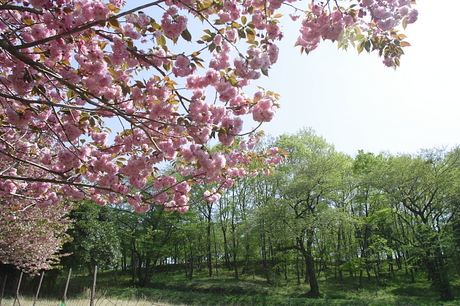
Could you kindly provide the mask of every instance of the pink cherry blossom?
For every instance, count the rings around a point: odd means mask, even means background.
[[[271,121],[276,113],[277,108],[270,99],[261,99],[252,110],[253,118],[255,121],[262,122],[267,122]]]
[[[175,7],[170,7],[163,15],[163,17],[161,21],[161,25],[166,36],[173,38],[178,38],[185,29],[186,29],[188,20],[187,17],[178,15],[178,11]]]
[[[176,1],[152,2],[143,7],[126,9],[122,0],[30,0],[13,2],[0,11],[0,112],[3,116],[0,121],[0,231],[5,234],[5,245],[0,244],[0,260],[26,269],[22,262],[30,261],[30,271],[48,267],[58,259],[53,254],[65,240],[58,232],[66,231],[66,223],[33,235],[33,230],[45,218],[58,223],[70,209],[67,201],[90,199],[101,205],[108,203],[130,203],[136,212],[147,212],[152,205],[183,213],[189,209],[191,188],[203,182],[213,184],[217,189],[205,191],[205,201],[215,201],[242,176],[271,173],[274,166],[284,160],[285,152],[275,148],[268,151],[257,145],[260,138],[241,117],[250,114],[256,123],[272,121],[278,108],[279,95],[263,90],[252,95],[250,85],[259,86],[259,81],[279,59],[278,43],[285,38],[279,11],[285,2],[281,0],[259,0],[211,2],[203,7],[192,1]],[[410,0],[360,0],[355,7],[345,1],[338,7],[335,1],[313,2],[300,10],[294,9],[296,0],[287,0],[299,29],[296,43],[302,52],[312,52],[324,40],[338,41],[343,48],[355,44],[360,51],[372,39],[372,48],[382,55],[384,65],[392,67],[399,65],[403,45],[400,36],[391,35],[391,29],[399,30],[417,20],[419,14]],[[41,260],[32,257],[33,248],[20,241],[14,244],[15,235],[22,225],[28,232],[27,239],[37,245],[47,245],[48,251],[37,247]],[[359,28],[363,41],[354,41],[350,33],[355,33]],[[11,250],[3,250],[10,244],[21,251],[14,256]],[[251,169],[251,160],[257,160],[260,169]],[[164,163],[171,167],[161,173]],[[161,10],[161,15],[148,15]],[[179,174],[188,177],[181,180]]]
[[[214,189],[208,190],[207,189],[204,193],[204,199],[209,202],[215,202],[219,200],[221,196],[221,194],[216,191],[216,189],[212,188]]]

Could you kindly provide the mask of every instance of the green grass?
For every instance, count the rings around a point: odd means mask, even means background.
[[[432,290],[424,274],[417,275],[416,283],[410,283],[410,277],[402,274],[394,278],[384,278],[385,285],[380,285],[374,280],[363,277],[363,287],[356,286],[351,277],[346,276],[342,282],[328,274],[327,281],[324,276],[320,276],[320,289],[324,298],[316,299],[310,299],[305,296],[310,287],[306,284],[297,285],[297,281],[293,279],[288,280],[278,279],[276,285],[270,285],[262,278],[253,275],[247,276],[241,276],[239,280],[235,280],[230,273],[210,278],[204,273],[197,273],[193,280],[186,280],[183,274],[156,274],[148,288],[130,288],[130,290],[110,286],[110,290],[115,289],[109,293],[119,297],[124,295],[143,296],[149,299],[157,299],[174,304],[197,305],[224,305],[228,306],[249,305],[372,305],[381,306],[385,305],[460,305],[459,301],[441,303],[437,301],[438,297],[437,293]],[[454,292],[460,298],[460,282],[452,281]],[[129,283],[129,277],[124,280],[125,284]],[[110,278],[110,274],[107,274],[106,278]],[[119,276],[119,281],[124,278]]]
[[[319,279],[320,290],[324,297],[317,299],[311,299],[306,296],[309,289],[308,283],[297,285],[297,279],[290,279],[286,280],[279,275],[276,280],[276,285],[268,284],[265,279],[254,275],[242,275],[239,280],[235,280],[230,272],[220,270],[218,276],[208,277],[205,271],[195,274],[193,280],[186,279],[183,273],[156,273],[148,287],[138,287],[134,286],[130,275],[112,271],[98,274],[97,296],[108,300],[131,301],[148,301],[155,305],[220,305],[224,306],[271,305],[275,306],[286,305],[292,306],[301,305],[358,305],[381,306],[390,305],[405,306],[428,305],[440,305],[447,306],[460,305],[460,301],[446,302],[439,302],[437,293],[433,291],[425,275],[421,273],[416,276],[416,282],[411,284],[409,275],[399,274],[394,278],[387,277],[381,280],[380,285],[375,279],[363,277],[362,287],[345,272],[343,282],[336,279],[332,273],[326,277],[322,273]],[[92,277],[83,275],[77,277],[73,277],[70,284],[73,299],[81,298],[88,295],[88,288],[92,283]],[[452,284],[454,295],[460,298],[460,280],[453,279]]]
[[[131,300],[133,301],[110,299],[99,299],[95,301],[95,306],[176,306],[171,304],[159,303],[155,302],[146,300]],[[11,306],[16,305],[27,306],[34,305],[34,301],[36,306],[61,306],[61,302],[59,300],[51,299],[40,299],[36,301],[30,298],[20,297],[19,302],[12,299],[11,298],[2,300],[2,306]],[[89,306],[89,299],[71,299],[66,302],[65,306]]]

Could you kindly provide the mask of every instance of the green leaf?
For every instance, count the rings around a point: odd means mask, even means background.
[[[184,29],[186,30],[182,31],[181,36],[184,40],[185,38],[185,40],[190,42],[192,40],[192,36],[190,32],[189,33],[188,29]]]
[[[244,38],[242,39],[246,38],[246,35],[243,29],[239,29],[238,32],[239,39],[240,38]]]
[[[215,50],[216,46],[214,43],[211,43],[208,47],[209,51],[212,52]]]
[[[228,80],[232,86],[236,86],[234,87],[238,86],[238,82],[235,78],[231,77],[229,78],[228,79]]]
[[[365,42],[363,41],[359,43],[357,47],[358,54],[362,53],[362,52],[364,49],[364,44]]]
[[[114,5],[110,4],[106,4],[106,5],[111,11],[115,13],[119,13],[121,10],[121,9]]]
[[[234,28],[238,28],[242,27],[241,24],[237,23],[238,22],[233,21],[231,25],[233,29]]]
[[[166,45],[166,39],[164,35],[161,35],[163,36],[159,36],[161,37],[156,40],[156,41],[158,45],[162,46]]]
[[[363,34],[359,34],[355,36],[353,40],[356,41],[360,41],[360,42],[365,40],[365,36]]]
[[[109,23],[112,27],[116,29],[120,29],[120,24],[118,20],[116,19],[111,19],[110,18]]]
[[[33,25],[34,23],[34,21],[30,19],[24,18],[23,21],[26,25]]]
[[[364,46],[365,50],[368,52],[370,52],[371,45],[370,41],[365,41]]]

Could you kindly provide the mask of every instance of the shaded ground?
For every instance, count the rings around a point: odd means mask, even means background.
[[[276,306],[285,305],[293,306],[302,305],[368,305],[373,306],[396,305],[400,306],[431,305],[443,305],[447,306],[460,305],[460,301],[442,303],[437,301],[437,293],[433,291],[424,274],[417,275],[415,283],[410,283],[410,277],[402,274],[394,278],[385,278],[384,285],[372,279],[363,279],[361,286],[357,280],[346,276],[342,282],[330,275],[320,275],[320,289],[323,295],[321,299],[307,299],[308,284],[297,285],[297,279],[285,279],[280,277],[276,280],[276,284],[268,284],[264,279],[254,275],[248,276],[243,276],[238,280],[233,279],[231,274],[221,273],[218,277],[208,278],[205,272],[196,274],[194,280],[187,280],[182,273],[159,273],[155,275],[150,285],[144,288],[133,286],[131,276],[112,271],[99,274],[97,280],[97,291],[94,306],[153,306],[192,305],[229,306],[270,305]],[[68,300],[65,306],[90,306],[90,290],[92,283],[92,278],[84,275],[72,277],[69,286]],[[57,280],[55,286],[47,289],[56,292],[54,299],[44,293],[34,306],[60,306],[60,300],[65,282],[65,276],[60,276]],[[33,281],[29,279],[21,288],[20,304],[16,302],[15,306],[33,306]],[[460,280],[453,280],[453,293],[460,298]],[[12,298],[2,300],[1,306],[13,306]]]

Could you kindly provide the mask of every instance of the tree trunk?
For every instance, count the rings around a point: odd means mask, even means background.
[[[448,278],[445,263],[443,258],[439,256],[435,256],[434,258],[430,258],[426,259],[426,264],[429,276],[432,281],[434,289],[440,294],[440,301],[451,301],[455,299],[451,289],[450,282]]]
[[[300,285],[301,283],[301,272],[299,258],[297,254],[296,257],[296,269],[297,281],[297,285]]]
[[[284,261],[283,269],[284,267],[284,273],[285,279],[287,282],[288,278],[288,261],[286,258]]]
[[[266,237],[264,231],[264,227],[261,236],[262,234],[262,254],[263,266],[263,270],[265,274],[268,285],[269,284],[271,283],[270,274],[270,268],[268,264],[267,258],[267,254]]]
[[[232,225],[232,252],[233,264],[234,276],[237,281],[239,279],[238,268],[237,260],[239,259],[237,258],[238,252],[238,245],[236,240],[236,236],[235,229],[234,225]]]
[[[151,270],[152,266],[151,259],[151,254],[147,253],[145,263],[145,267],[142,269],[140,266],[139,269],[140,273],[139,274],[140,276],[142,270],[144,271],[142,279],[142,282],[140,279],[140,285],[141,287],[145,287],[150,283],[151,277]]]
[[[302,251],[303,255],[305,259],[306,269],[306,278],[308,277],[310,287],[310,291],[306,294],[312,298],[318,298],[322,296],[320,292],[315,269],[315,265],[314,258],[312,254],[313,236],[313,231],[308,231],[308,236],[306,244],[306,249],[303,245],[301,237],[297,239],[298,244]]]
[[[233,255],[234,269],[234,276],[237,281],[239,278],[238,269],[237,260],[237,256],[236,251]]]
[[[250,259],[249,255],[250,249],[250,245],[248,241],[246,241],[245,248],[245,252],[243,268],[241,274],[247,274],[248,272],[249,263]]]
[[[218,262],[219,264],[217,253],[218,255],[217,248],[218,250],[217,245],[216,232],[214,228],[213,232],[214,240],[214,254],[216,254],[215,257],[215,265],[214,270],[217,277],[218,274]]]
[[[317,298],[321,297],[318,284],[314,266],[314,259],[311,252],[311,249],[306,251],[305,256],[306,270],[306,274],[307,274],[309,279],[310,291],[308,292],[308,296],[313,298]]]
[[[187,275],[190,281],[191,280],[193,279],[194,267],[195,264],[194,259],[194,255],[193,244],[190,240],[189,242],[189,251],[190,249],[189,258],[189,269]]]
[[[225,227],[223,225],[221,228],[223,236],[224,252],[224,256],[225,264],[228,270],[231,270],[231,262],[229,254],[228,242],[227,237],[227,231]]]
[[[207,231],[206,243],[207,259],[206,258],[207,264],[209,278],[210,277],[214,276],[213,275],[212,258],[212,254],[211,247],[212,247],[211,242],[211,224],[209,219],[208,222],[206,229]]]

